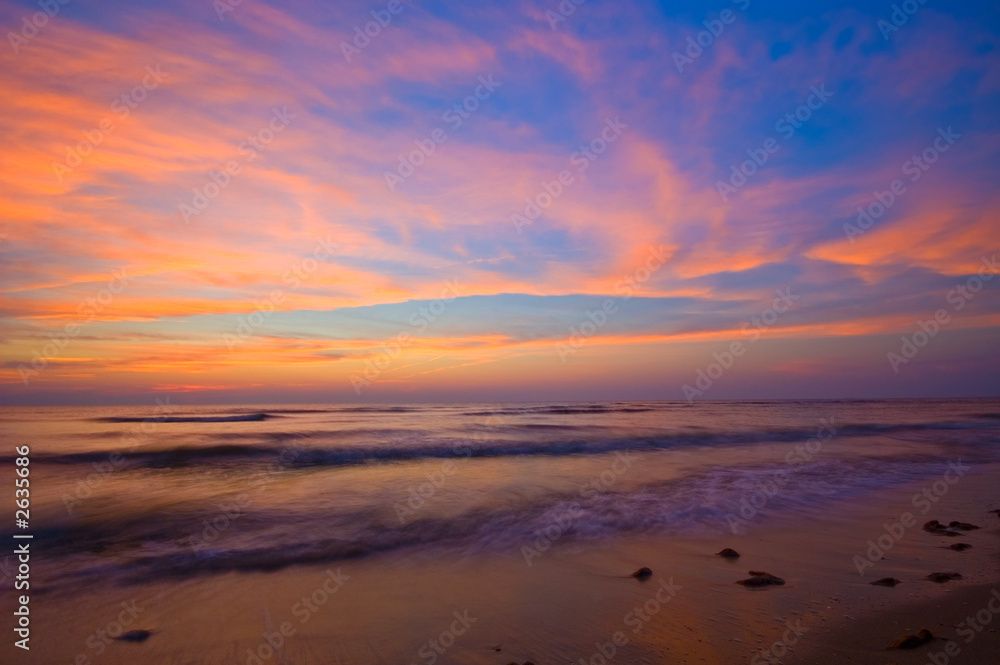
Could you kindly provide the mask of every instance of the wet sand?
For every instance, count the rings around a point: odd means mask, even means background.
[[[768,663],[927,663],[929,653],[944,652],[949,638],[961,651],[947,662],[993,664],[1000,649],[1000,619],[987,610],[993,588],[1000,589],[1000,517],[987,511],[1000,507],[1000,466],[978,466],[953,485],[923,514],[911,499],[935,479],[833,504],[809,516],[758,515],[737,535],[696,538],[632,538],[596,548],[560,541],[528,564],[515,548],[496,555],[443,559],[419,553],[338,561],[326,566],[296,566],[267,573],[215,575],[147,585],[115,586],[95,582],[81,590],[53,589],[34,595],[32,650],[28,660],[7,641],[0,650],[3,662],[144,664],[173,663],[351,663],[539,663]],[[916,522],[861,576],[855,555],[867,559],[868,542],[886,533],[883,524],[912,512]],[[929,533],[920,528],[930,520],[971,522],[984,527],[953,538]],[[894,638],[926,628],[940,638],[914,651],[884,649]],[[785,585],[753,590],[735,584],[752,570],[768,572],[785,579]],[[956,625],[977,612],[992,619],[969,643]],[[106,637],[130,630],[154,631],[144,642],[129,642]],[[960,572],[964,579],[940,584],[924,580],[930,572]],[[882,576],[903,581],[893,589],[869,584]],[[736,561],[713,555],[725,546],[741,552]],[[644,565],[653,571],[644,582],[629,575]],[[973,548],[959,553],[947,547],[958,541]]]

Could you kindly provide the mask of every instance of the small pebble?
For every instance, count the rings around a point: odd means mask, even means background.
[[[634,572],[631,576],[637,579],[643,581],[648,579],[652,576],[652,572],[650,568],[646,567],[642,567]]]
[[[915,649],[935,639],[933,635],[928,629],[922,629],[915,635],[905,635],[898,638],[889,644],[887,648],[892,649]]]
[[[870,583],[873,585],[890,587],[894,587],[902,582],[897,579],[889,577],[885,577]]]
[[[766,572],[760,571],[749,571],[750,578],[738,581],[737,583],[748,587],[759,587],[784,585],[786,581],[781,578]]]

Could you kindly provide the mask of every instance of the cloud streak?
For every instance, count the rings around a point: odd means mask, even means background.
[[[767,376],[813,377],[868,359],[872,377],[885,371],[876,341],[904,333],[996,247],[1000,199],[994,187],[1000,161],[1000,85],[998,17],[987,9],[926,7],[887,42],[874,26],[883,6],[819,9],[748,7],[681,73],[671,59],[708,13],[670,14],[655,4],[589,2],[552,30],[542,8],[526,2],[440,9],[407,2],[370,44],[347,60],[340,45],[371,17],[369,3],[242,3],[220,21],[207,2],[66,6],[29,42],[0,54],[0,82],[9,100],[0,128],[7,140],[0,183],[0,342],[7,360],[0,370],[0,394],[12,401],[58,401],[88,385],[96,400],[119,400],[124,387],[141,392],[186,385],[185,392],[266,401],[288,386],[310,386],[321,399],[355,399],[348,378],[407,324],[398,314],[437,296],[443,278],[456,279],[463,296],[415,341],[405,364],[428,361],[428,368],[392,374],[371,398],[397,399],[426,387],[434,395],[492,396],[556,370],[565,378],[542,381],[556,393],[576,372],[627,392],[675,399],[690,368],[679,350],[723,340],[775,288],[794,282],[802,304],[768,334],[795,342],[781,362],[746,366],[775,397],[788,393]],[[652,245],[669,257],[563,372],[551,346],[592,304],[614,296]],[[731,198],[722,201],[715,183],[775,132],[775,122],[824,82],[834,94]],[[843,229],[932,142],[939,127],[953,126],[961,136],[861,237],[846,238]],[[490,75],[500,86],[394,191],[387,190],[384,173]],[[510,221],[616,116],[629,127],[519,234]],[[27,385],[18,371],[45,340],[80,320],[80,308],[122,268],[130,281]],[[979,340],[997,332],[1000,297],[989,287],[950,325],[949,336]],[[228,351],[221,337],[277,290],[287,294],[251,339]],[[231,162],[241,166],[203,209],[185,220],[178,207],[191,204]],[[260,151],[246,147],[268,125],[276,108],[295,116]],[[292,289],[294,278],[321,238],[336,247]],[[628,381],[627,371],[650,357],[669,379]],[[993,345],[941,348],[959,366],[970,353],[995,358]],[[967,368],[967,394],[996,391],[981,371]],[[29,4],[0,7],[3,26],[15,26]]]

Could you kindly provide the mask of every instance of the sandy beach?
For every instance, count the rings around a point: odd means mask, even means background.
[[[628,538],[596,548],[556,543],[528,564],[517,555],[444,558],[416,553],[340,561],[330,566],[293,566],[272,572],[196,577],[174,583],[93,586],[67,595],[55,588],[37,596],[33,617],[40,627],[31,655],[40,663],[400,663],[651,663],[723,664],[728,663],[992,663],[1000,643],[1000,618],[973,633],[959,625],[969,616],[994,617],[989,605],[1000,582],[1000,518],[989,511],[1000,506],[996,490],[1000,465],[971,467],[922,515],[912,497],[934,487],[930,481],[873,493],[864,503],[839,502],[807,518],[755,517],[738,536],[703,539]],[[868,560],[869,539],[877,543],[887,524],[910,511],[918,521],[860,575],[855,556]],[[931,533],[920,528],[929,519],[970,522],[982,527],[953,538]],[[754,569],[783,577],[785,585],[750,590],[735,583]],[[885,649],[893,639],[927,628],[936,639],[914,650]],[[939,584],[924,579],[930,572],[959,572],[963,579]],[[107,637],[137,630],[152,631],[148,639],[135,642]],[[903,581],[892,589],[870,583],[883,576]],[[734,561],[713,555],[726,546],[742,555]],[[652,575],[642,582],[629,574],[646,565]],[[949,639],[960,652],[943,661]],[[961,553],[948,547],[958,541],[973,545]]]

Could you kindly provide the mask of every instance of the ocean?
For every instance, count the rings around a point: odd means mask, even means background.
[[[531,561],[550,548],[602,548],[625,536],[676,536],[747,532],[786,514],[822,514],[837,502],[915,480],[940,478],[951,462],[971,466],[1000,460],[1000,399],[960,400],[883,400],[682,402],[640,401],[591,403],[187,406],[166,403],[147,407],[11,407],[0,410],[5,469],[14,469],[14,446],[29,446],[31,490],[30,527],[37,556],[32,585],[36,592],[209,576],[391,555],[439,560],[486,553]],[[16,530],[6,523],[2,531],[8,539]]]

